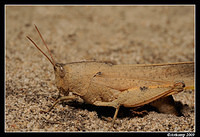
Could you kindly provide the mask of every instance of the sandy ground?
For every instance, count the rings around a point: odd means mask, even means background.
[[[194,92],[188,90],[180,93],[174,96],[175,100],[180,102],[185,106],[183,110],[184,116],[179,117],[169,114],[164,114],[153,111],[149,111],[146,115],[139,117],[131,114],[128,108],[121,108],[114,128],[109,128],[111,122],[104,119],[103,117],[113,117],[115,109],[108,107],[98,107],[91,105],[74,102],[66,104],[61,103],[53,109],[50,113],[44,114],[39,113],[40,109],[46,109],[50,107],[53,102],[52,98],[54,98],[59,94],[54,82],[54,76],[52,66],[49,62],[26,38],[27,35],[36,41],[45,52],[46,50],[33,25],[37,25],[50,48],[56,61],[64,63],[78,61],[88,60],[113,61],[117,64],[142,64],[163,63],[189,61],[194,61],[194,7],[190,6],[175,6],[171,7],[167,6],[127,6],[119,6],[117,7],[111,6],[102,7],[94,6],[9,6],[6,9],[6,70],[5,113],[5,131],[9,132],[24,131],[117,131],[195,131],[195,125]]]

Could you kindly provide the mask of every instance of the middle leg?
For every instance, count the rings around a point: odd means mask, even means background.
[[[95,100],[94,105],[99,106],[108,106],[116,108],[115,113],[112,120],[111,126],[113,127],[115,121],[120,107],[120,103],[119,105],[118,103],[114,101],[110,102],[106,102],[96,101]]]

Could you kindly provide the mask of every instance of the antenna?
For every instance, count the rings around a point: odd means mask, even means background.
[[[55,64],[55,62],[50,51],[48,47],[41,34],[39,30],[35,24],[34,25],[39,35],[43,42],[43,43],[47,49],[49,53],[54,64]]]
[[[26,36],[35,46],[36,47],[37,47],[40,52],[44,55],[45,55],[48,60],[50,61],[53,66],[55,66],[54,62],[52,62],[50,58],[42,51],[32,39],[28,36]]]

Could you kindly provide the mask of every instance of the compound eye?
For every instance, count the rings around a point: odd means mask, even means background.
[[[62,66],[58,67],[60,68],[60,76],[62,79],[65,75],[65,71],[63,67]]]
[[[64,70],[62,66],[60,66],[60,70],[63,71]]]

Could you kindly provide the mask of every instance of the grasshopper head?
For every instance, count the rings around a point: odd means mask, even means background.
[[[57,79],[57,77],[64,78],[65,77],[65,73],[66,73],[64,68],[64,64],[58,63],[57,62],[54,66],[54,72]]]
[[[64,64],[58,63],[57,62],[54,66],[55,79],[56,85],[58,88],[59,89],[61,89],[65,91],[63,92],[67,92],[69,87],[68,86],[68,81],[66,75],[66,71],[64,67]]]

